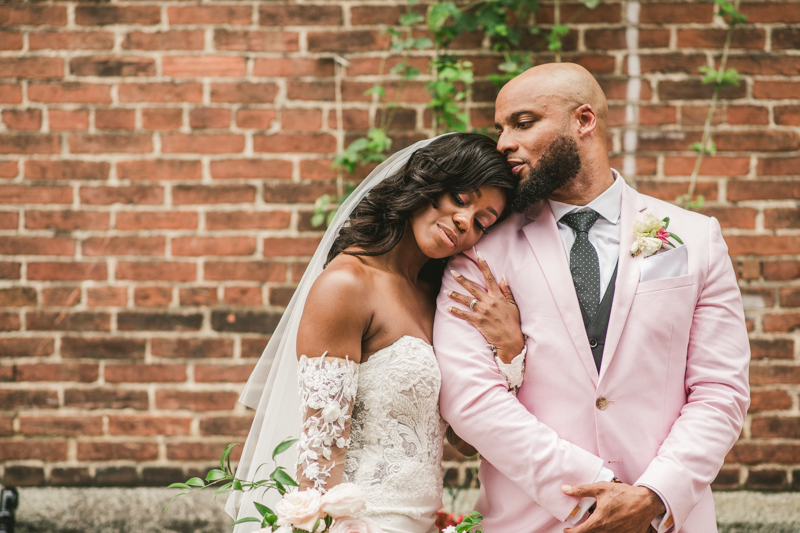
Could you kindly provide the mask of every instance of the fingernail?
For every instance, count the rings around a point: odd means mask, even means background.
[[[563,485],[562,487],[562,491],[565,492],[571,492],[572,490],[572,486],[570,485]]]
[[[451,312],[452,313],[454,309],[453,307],[447,307],[448,312]]]
[[[502,284],[503,283],[506,283],[507,284],[506,278],[504,274],[501,279]]]
[[[453,291],[449,290],[445,290],[444,292],[446,296],[450,297],[452,295]]]
[[[450,270],[451,273],[453,277],[457,277],[461,275],[456,271],[454,270]]]
[[[476,248],[478,258],[482,259],[480,260],[485,260],[483,256],[479,250],[478,252]]]

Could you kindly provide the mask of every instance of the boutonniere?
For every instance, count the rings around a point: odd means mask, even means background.
[[[668,246],[672,248],[677,247],[669,239],[673,239],[678,243],[682,245],[684,244],[680,238],[675,234],[667,231],[670,220],[668,216],[663,219],[657,219],[652,213],[646,213],[643,221],[635,221],[633,232],[636,238],[631,248],[631,256],[634,257],[640,253],[645,257],[652,255],[662,248]]]

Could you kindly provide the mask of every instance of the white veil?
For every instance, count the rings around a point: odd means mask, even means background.
[[[239,479],[251,481],[266,478],[274,467],[271,455],[274,448],[286,438],[299,438],[301,420],[299,394],[297,388],[297,366],[296,339],[299,325],[309,291],[317,277],[322,273],[328,254],[340,230],[353,210],[373,187],[404,166],[414,152],[436,139],[426,139],[397,152],[381,164],[360,184],[339,209],[316,251],[280,321],[238,400],[246,406],[257,411],[239,462],[236,474]],[[234,492],[227,501],[226,512],[237,519],[260,516],[253,505],[254,499],[270,507],[280,498],[277,492],[250,491],[243,494]],[[294,476],[297,456],[296,445],[278,457],[278,463]],[[250,522],[236,526],[234,533],[250,533],[260,529],[257,523]]]

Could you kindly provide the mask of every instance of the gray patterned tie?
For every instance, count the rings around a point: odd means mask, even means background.
[[[590,321],[594,318],[600,303],[600,276],[598,255],[594,247],[588,239],[588,232],[599,218],[600,214],[592,210],[586,210],[568,214],[562,217],[560,221],[573,229],[576,233],[575,241],[570,252],[570,268],[575,288],[580,304]]]

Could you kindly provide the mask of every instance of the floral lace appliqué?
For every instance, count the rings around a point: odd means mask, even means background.
[[[358,387],[358,365],[346,359],[323,357],[311,359],[301,355],[298,366],[298,382],[301,399],[301,413],[304,419],[299,442],[298,472],[302,477],[300,481],[302,485],[312,486],[324,492],[325,487],[335,468],[342,467],[349,440],[351,414]]]

